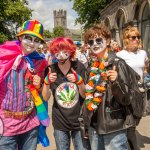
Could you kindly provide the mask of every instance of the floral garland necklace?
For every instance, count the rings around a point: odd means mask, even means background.
[[[106,66],[107,68],[108,64],[108,61],[107,63],[108,58],[108,54],[109,50],[108,48],[105,54],[101,59],[101,61],[100,61],[96,58],[93,62],[91,68],[90,77],[87,84],[86,85],[86,94],[85,92],[86,98],[86,105],[88,110],[93,111],[97,109],[99,104],[102,102],[104,94],[106,90],[106,85],[108,80],[106,72],[107,72]]]

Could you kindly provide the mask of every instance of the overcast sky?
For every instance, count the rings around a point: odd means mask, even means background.
[[[50,30],[51,32],[54,26],[53,10],[57,10],[62,9],[67,10],[67,28],[74,29],[79,29],[80,27],[80,25],[76,25],[75,27],[75,20],[77,17],[77,13],[72,9],[73,5],[73,2],[68,0],[29,0],[29,9],[30,7],[33,11],[32,15],[32,19],[36,19],[40,21],[44,26],[44,28]]]

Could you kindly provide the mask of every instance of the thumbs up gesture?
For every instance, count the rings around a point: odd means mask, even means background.
[[[51,70],[50,66],[49,69],[48,67],[49,71],[47,75],[44,80],[44,83],[47,85],[51,85],[49,84],[55,82],[57,78],[57,74],[56,73],[52,73]]]
[[[117,78],[118,74],[116,70],[116,66],[113,66],[112,70],[107,71],[107,76],[111,82],[115,81]]]
[[[67,75],[66,78],[67,76],[68,81],[73,82],[74,82],[79,85],[79,83],[80,85],[83,81],[82,77],[78,74],[77,73],[72,67],[71,70],[72,73]]]

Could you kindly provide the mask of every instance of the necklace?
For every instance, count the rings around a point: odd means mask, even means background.
[[[85,92],[86,98],[86,105],[88,110],[93,111],[97,109],[99,104],[102,102],[104,94],[106,90],[107,81],[108,81],[107,75],[106,73],[107,69],[106,68],[108,64],[107,59],[108,61],[108,51],[110,50],[107,50],[104,56],[103,56],[99,61],[97,57],[93,62],[91,68],[90,77],[87,84],[86,85],[86,94]]]

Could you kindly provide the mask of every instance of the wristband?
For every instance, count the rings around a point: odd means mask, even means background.
[[[76,84],[79,85],[82,83],[83,83],[83,79],[82,78],[79,74],[75,73],[73,73],[75,77],[76,81]]]
[[[83,83],[83,80],[81,76],[77,74],[78,80],[77,79],[76,84],[77,84],[79,85]]]
[[[51,74],[49,74],[45,77],[44,82],[46,85],[50,85],[51,81],[50,82],[49,75]]]

